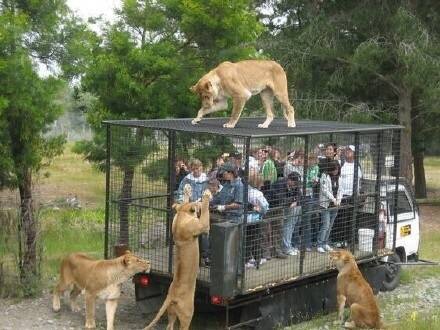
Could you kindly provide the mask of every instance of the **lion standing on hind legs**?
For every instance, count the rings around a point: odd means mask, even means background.
[[[168,323],[167,330],[173,329],[176,319],[179,319],[180,325],[180,329],[184,330],[189,328],[194,312],[194,300],[196,284],[196,280],[199,269],[199,250],[198,237],[200,234],[209,232],[209,201],[211,197],[209,190],[205,190],[202,197],[202,202],[188,202],[192,194],[191,187],[188,183],[184,188],[184,203],[172,205],[176,212],[172,225],[172,229],[173,239],[176,245],[176,253],[174,257],[174,271],[173,280],[170,285],[166,299],[155,317],[151,322],[144,330],[152,329],[166,311],[168,312]],[[201,210],[200,219],[196,217],[199,210]]]
[[[266,113],[266,120],[257,126],[261,128],[267,128],[273,120],[274,116],[272,107],[274,96],[281,103],[288,127],[295,127],[294,108],[290,103],[288,97],[287,78],[284,70],[277,62],[265,60],[247,60],[235,63],[229,62],[224,62],[203,76],[190,90],[199,95],[202,103],[202,107],[198,112],[197,117],[192,120],[192,124],[197,124],[207,114],[227,109],[228,105],[227,99],[231,97],[233,101],[233,105],[232,114],[229,122],[222,125],[227,128],[234,128],[239,119],[245,104],[252,95],[260,94],[261,99]]]

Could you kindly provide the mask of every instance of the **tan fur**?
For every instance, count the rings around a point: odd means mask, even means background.
[[[95,328],[95,301],[98,296],[106,301],[106,308],[107,330],[114,329],[113,324],[119,296],[120,296],[120,284],[139,272],[150,272],[150,262],[139,258],[127,251],[123,256],[109,260],[95,260],[84,254],[80,253],[73,253],[64,258],[61,264],[60,275],[59,281],[53,292],[53,311],[60,311],[60,297],[66,289],[71,290],[70,295],[71,311],[79,311],[76,299],[83,289],[85,292],[86,318],[85,329]]]
[[[383,326],[381,321],[379,308],[371,287],[363,277],[352,254],[348,251],[344,250],[331,251],[329,256],[331,261],[335,264],[339,272],[337,279],[337,290],[338,318],[339,322],[343,324],[343,313],[345,305],[349,306],[351,311],[349,320],[343,325],[348,328],[354,328],[356,327],[381,329]]]
[[[198,94],[202,102],[202,107],[198,112],[197,117],[193,119],[192,123],[196,124],[206,115],[214,112],[227,109],[228,105],[227,100],[230,96],[233,101],[233,108],[231,117],[228,123],[222,126],[229,128],[234,128],[239,118],[243,108],[248,99],[253,95],[260,94],[261,99],[266,112],[266,119],[264,123],[258,125],[258,127],[267,128],[273,120],[274,116],[272,108],[273,104],[273,97],[277,98],[283,108],[284,116],[288,123],[288,127],[295,127],[294,110],[293,106],[289,103],[287,84],[287,77],[282,67],[277,63],[273,61],[261,60],[248,60],[235,63],[229,62],[224,62],[203,76],[190,90]]]
[[[173,238],[176,245],[176,253],[174,257],[174,271],[173,280],[170,285],[166,299],[155,317],[151,322],[144,330],[152,329],[166,310],[168,313],[168,323],[167,330],[173,329],[177,318],[180,323],[180,329],[189,329],[190,324],[194,313],[194,300],[196,284],[196,280],[199,269],[199,250],[198,237],[200,234],[209,232],[209,200],[211,195],[208,189],[203,193],[202,202],[175,204],[174,207],[176,214],[173,220],[172,228]],[[184,189],[185,193],[184,201],[189,199],[191,189]],[[197,210],[201,209],[200,219],[197,218]]]

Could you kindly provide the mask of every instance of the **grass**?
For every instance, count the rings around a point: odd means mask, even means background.
[[[82,209],[78,210],[68,209],[55,210],[51,209],[42,211],[40,215],[42,224],[43,250],[43,255],[44,261],[42,269],[44,279],[52,279],[58,272],[60,263],[63,257],[72,252],[85,252],[97,258],[102,258],[104,249],[104,209]]]
[[[46,175],[42,175],[38,183],[38,192],[41,198],[44,202],[53,201],[62,198],[77,196],[83,206],[90,208],[102,207],[105,203],[105,174],[99,171],[88,162],[83,160],[82,156],[71,152],[72,144],[67,144],[63,154],[55,159],[51,165],[45,172]]]
[[[440,200],[440,157],[426,157],[424,162],[426,179],[428,194],[429,199]]]

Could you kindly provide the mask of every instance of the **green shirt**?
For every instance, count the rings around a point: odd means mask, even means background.
[[[316,164],[308,168],[307,172],[306,181],[306,188],[311,188],[313,187],[313,183],[318,180],[319,168],[320,167]]]
[[[277,179],[277,171],[274,163],[273,160],[269,159],[267,159],[263,164],[261,172],[262,172],[263,180],[265,181],[269,181],[272,183],[274,183]]]

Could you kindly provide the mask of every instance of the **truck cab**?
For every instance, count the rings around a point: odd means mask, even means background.
[[[420,221],[419,210],[411,187],[404,178],[400,178],[396,189],[396,179],[391,177],[389,178],[384,178],[380,187],[380,202],[379,219],[380,223],[379,230],[379,237],[384,237],[383,243],[385,248],[396,251],[393,255],[386,256],[381,259],[386,264],[386,277],[382,289],[383,291],[392,290],[397,287],[400,277],[400,266],[394,263],[413,261],[417,261],[420,242]],[[371,185],[374,184],[372,180],[365,178],[362,182],[364,189],[368,190]],[[364,212],[371,213],[372,210],[364,209]],[[393,232],[397,233],[394,239]],[[396,191],[398,192],[396,197]]]

